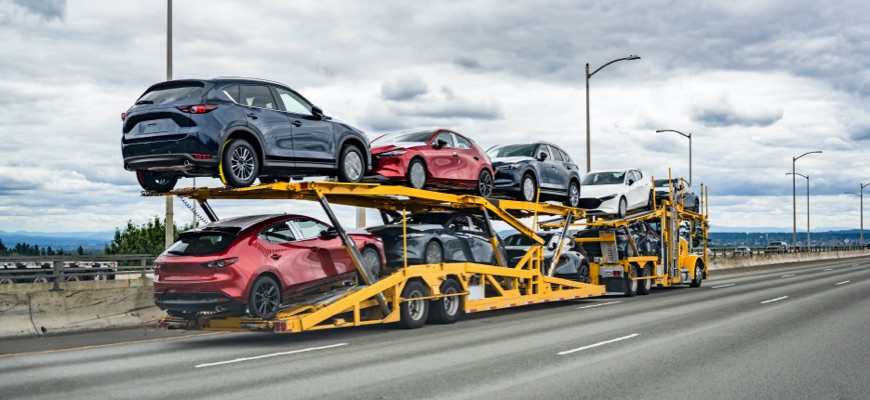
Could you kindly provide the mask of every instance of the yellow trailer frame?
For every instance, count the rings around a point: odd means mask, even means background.
[[[272,319],[266,320],[235,315],[212,315],[190,320],[167,316],[159,321],[158,326],[206,330],[296,332],[331,328],[402,322],[402,303],[425,301],[428,306],[437,306],[447,298],[458,298],[461,312],[469,313],[541,303],[595,297],[605,294],[604,287],[550,276],[543,273],[543,239],[518,219],[542,214],[562,217],[566,227],[572,220],[585,217],[584,210],[554,204],[488,199],[479,196],[450,194],[390,185],[323,182],[301,182],[297,183],[276,183],[245,188],[187,188],[165,193],[144,192],[146,196],[173,195],[191,198],[199,202],[211,220],[218,219],[207,201],[211,199],[287,199],[319,201],[338,232],[365,282],[353,287],[340,286],[324,287],[321,292],[298,299]],[[358,250],[347,236],[331,209],[330,203],[402,212],[434,210],[468,209],[481,211],[486,219],[498,265],[470,263],[450,263],[415,265],[394,269],[380,278],[368,276],[368,270],[362,267]],[[489,221],[490,214],[531,238],[536,242],[515,266],[508,266],[497,250],[498,243]],[[425,296],[404,299],[401,294],[410,282],[418,282],[424,287]],[[446,294],[441,292],[442,283],[450,279],[459,284],[461,291]]]

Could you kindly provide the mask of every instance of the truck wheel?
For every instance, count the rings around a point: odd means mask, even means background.
[[[637,281],[639,284],[637,293],[641,295],[648,295],[651,291],[652,279],[646,279],[641,281]],[[640,269],[640,277],[647,277],[651,276],[650,269],[652,268],[648,265]]]
[[[407,329],[415,329],[424,325],[428,317],[430,301],[422,299],[425,295],[426,291],[424,287],[420,282],[415,280],[407,283],[404,288],[401,295],[403,300],[400,306],[400,324]]]
[[[638,268],[636,264],[632,264],[630,268],[630,273],[625,276],[624,281],[625,287],[625,291],[624,295],[627,297],[632,297],[636,296],[638,288],[638,281],[634,280],[631,280],[631,278],[638,276]]]
[[[703,270],[702,265],[703,265],[700,261],[696,261],[695,268],[695,273],[694,278],[690,283],[690,287],[700,287],[702,283],[703,279]]]
[[[427,322],[439,324],[451,324],[456,322],[464,310],[463,303],[463,296],[450,296],[435,300],[430,301],[430,310]],[[440,292],[445,295],[455,295],[462,292],[462,287],[454,278],[449,278],[442,283],[440,287]]]
[[[269,319],[273,318],[278,312],[281,302],[281,290],[279,284],[272,278],[268,276],[261,276],[257,278],[252,286],[249,296],[248,309],[251,315],[256,318]]]

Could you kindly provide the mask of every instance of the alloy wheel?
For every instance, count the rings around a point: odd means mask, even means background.
[[[254,170],[254,158],[252,153],[246,148],[242,147],[238,147],[233,152],[231,159],[231,164],[232,174],[240,180],[247,180],[251,178]]]

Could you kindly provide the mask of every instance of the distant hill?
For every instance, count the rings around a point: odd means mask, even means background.
[[[51,247],[54,249],[75,250],[80,246],[87,250],[101,250],[114,238],[114,231],[110,232],[62,232],[58,233],[36,232],[8,232],[0,231],[0,237],[7,248],[14,247],[16,243],[26,243],[30,245],[37,245],[41,247]]]

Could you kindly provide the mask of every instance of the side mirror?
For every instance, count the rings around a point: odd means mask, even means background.
[[[448,144],[445,140],[441,139],[437,139],[433,144],[433,148],[438,149],[440,149]]]
[[[628,179],[630,180],[627,180],[626,184],[630,186],[631,185],[632,185],[636,182],[632,179]]]
[[[539,152],[538,160],[541,161],[545,161],[547,158],[547,154],[543,152],[541,152],[540,154]]]
[[[322,231],[320,233],[320,238],[329,240],[338,237],[338,233],[336,229],[332,227]]]
[[[315,119],[323,119],[324,115],[322,109],[317,106],[312,106],[312,107],[311,111]]]

